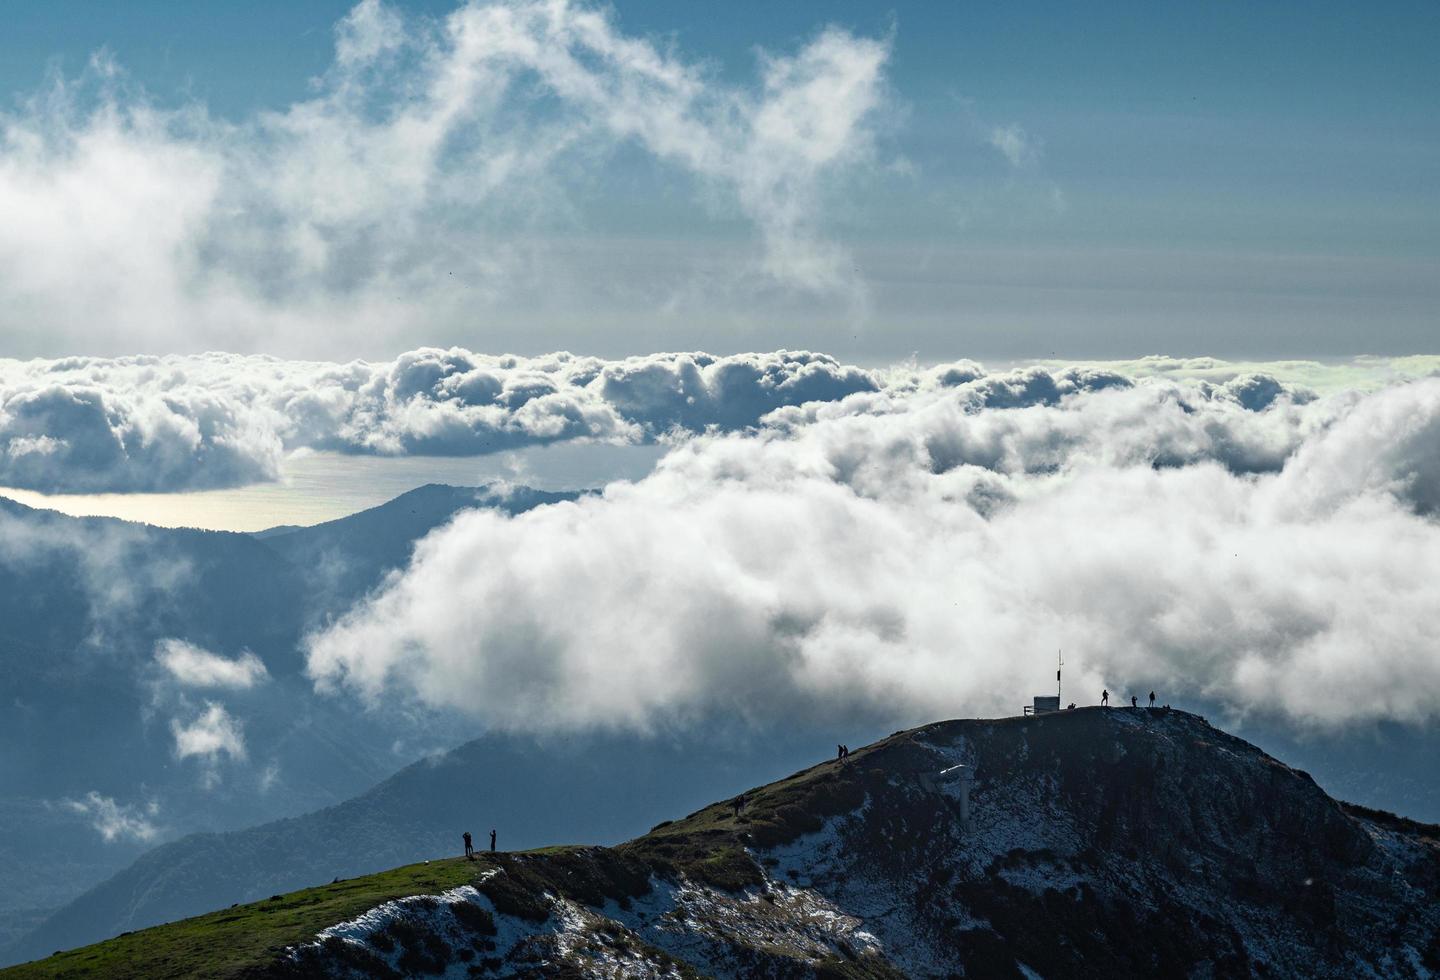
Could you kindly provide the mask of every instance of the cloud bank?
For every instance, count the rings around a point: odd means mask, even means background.
[[[624,33],[607,7],[565,0],[496,0],[463,4],[441,20],[408,17],[376,0],[362,0],[335,27],[335,56],[308,98],[234,122],[214,117],[202,104],[166,107],[135,87],[111,58],[98,54],[81,78],[60,78],[0,118],[0,328],[30,351],[192,350],[206,346],[272,350],[396,349],[417,333],[476,326],[504,298],[541,303],[566,281],[564,257],[546,243],[558,234],[573,239],[593,212],[606,221],[603,172],[617,155],[638,154],[685,208],[690,226],[747,227],[755,244],[749,285],[861,300],[846,252],[826,233],[824,204],[850,181],[876,170],[876,122],[885,106],[888,42],[825,27],[791,53],[761,52],[753,79],[738,82],[666,45]]]
[[[483,355],[460,349],[425,348],[405,353],[392,361],[339,364],[224,355],[0,361],[0,485],[53,492],[164,491],[221,487],[273,480],[285,453],[304,448],[348,453],[464,456],[577,439],[628,443],[661,438],[673,430],[695,432],[751,426],[775,408],[879,388],[879,374],[840,364],[826,355],[796,351],[716,357],[701,353],[660,354],[610,361],[561,353],[535,358]]]
[[[1030,694],[1047,690],[1057,647],[1067,650],[1067,698],[1090,704],[1104,686],[1121,696],[1157,690],[1168,703],[1201,697],[1236,714],[1274,714],[1301,726],[1435,719],[1440,713],[1440,664],[1431,649],[1440,619],[1432,588],[1440,572],[1440,378],[1312,400],[1249,377],[1226,384],[1131,383],[1094,371],[1030,371],[993,379],[958,366],[933,385],[856,394],[836,403],[781,409],[759,430],[700,436],[675,447],[648,478],[595,496],[514,516],[472,511],[422,541],[407,572],[308,643],[309,669],[321,688],[348,688],[370,699],[398,695],[475,713],[506,729],[650,728],[734,715],[760,723],[861,717],[911,723],[945,716],[1014,712]]]
[[[1134,388],[1194,409],[1157,448],[1162,461],[1199,458],[1216,439],[1233,443],[1227,464],[1240,469],[1274,469],[1312,431],[1327,424],[1362,387],[1393,384],[1396,378],[1440,369],[1435,359],[1369,360],[1336,366],[1288,362],[1242,366],[1212,359],[1149,358],[1112,364],[1046,365],[992,372],[969,360],[930,367],[859,368],[806,350],[735,354],[661,353],[614,360],[560,353],[536,357],[479,354],[462,348],[420,348],[387,361],[313,362],[218,353],[190,356],[0,360],[0,485],[53,493],[176,491],[230,487],[274,480],[287,453],[305,449],[355,454],[469,456],[574,440],[630,444],[814,418],[830,412],[881,411],[883,405],[925,392],[955,390],[968,410],[1056,403],[1069,394],[1108,387]],[[1077,425],[1076,416],[1062,416],[1056,425]],[[1317,400],[1311,381],[1328,393]],[[1284,411],[1263,412],[1277,402]]]

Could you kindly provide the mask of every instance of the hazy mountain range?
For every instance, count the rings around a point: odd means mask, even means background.
[[[479,488],[428,486],[342,521],[262,535],[166,529],[99,518],[73,518],[0,499],[0,684],[6,709],[0,713],[0,781],[0,936],[10,936],[162,840],[195,829],[231,829],[337,802],[364,789],[412,759],[463,740],[464,733],[429,713],[386,709],[360,710],[350,700],[318,696],[304,673],[299,641],[308,629],[342,610],[407,559],[414,541],[465,507],[488,506],[513,511],[572,496],[519,489],[502,494]]]

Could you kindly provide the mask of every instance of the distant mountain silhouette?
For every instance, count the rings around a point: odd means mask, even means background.
[[[275,528],[253,535],[295,567],[306,570],[305,582],[312,609],[330,611],[347,605],[378,585],[386,572],[406,562],[416,541],[463,510],[479,507],[516,514],[547,504],[576,499],[579,493],[541,491],[519,486],[502,493],[488,489],[431,484],[414,489],[380,506],[336,520],[304,528]]]
[[[250,534],[156,527],[106,518],[75,518],[0,498],[0,732],[0,897],[0,944],[85,888],[124,866],[154,843],[122,836],[106,843],[68,803],[93,791],[127,806],[159,801],[154,823],[166,836],[187,830],[236,828],[322,806],[356,794],[424,751],[459,742],[474,729],[359,709],[345,698],[318,698],[304,673],[300,641],[307,629],[342,611],[408,559],[413,542],[466,508],[490,507],[511,513],[571,498],[576,494],[428,485],[375,508],[320,525]],[[250,650],[264,662],[270,679],[253,691],[175,691],[154,663],[155,644],[166,637],[180,639],[229,658]],[[243,721],[247,764],[207,787],[202,763],[176,759],[170,721],[197,716],[208,700],[222,702]]]

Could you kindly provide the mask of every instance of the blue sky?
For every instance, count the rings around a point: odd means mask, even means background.
[[[755,224],[653,153],[620,138],[583,168],[555,175],[567,219],[542,229],[549,246],[585,252],[565,267],[571,302],[497,296],[482,308],[486,331],[469,344],[531,352],[563,346],[609,354],[659,348],[813,346],[862,360],[921,357],[1129,356],[1150,352],[1258,357],[1430,351],[1436,348],[1440,237],[1440,116],[1432,106],[1440,81],[1433,50],[1440,14],[1434,5],[1001,4],[732,3],[723,5],[626,2],[609,7],[617,34],[650,42],[720,85],[754,90],[760,49],[782,56],[804,48],[828,23],[888,44],[878,107],[866,120],[873,158],[837,174],[817,201],[824,240],[843,250],[859,285],[839,296],[747,285],[658,300],[644,280],[685,278],[743,261]],[[10,106],[46,85],[47,71],[77,77],[100,48],[159,106],[203,105],[211,117],[240,123],[314,96],[313,79],[329,71],[346,2],[209,4],[11,3],[0,45],[0,82]],[[461,342],[474,327],[448,312],[415,316],[416,327],[293,344],[297,352],[386,354],[404,342]],[[77,353],[88,336],[73,327],[65,349],[52,348],[54,332],[21,338],[15,353]],[[394,4],[411,18],[447,16],[451,3]],[[238,347],[291,349],[271,334],[241,331]],[[172,331],[141,346],[184,348],[184,335]],[[995,145],[998,130],[1020,137],[1014,159]],[[123,338],[100,330],[95,345],[119,353]],[[579,283],[630,281],[637,285],[613,290]]]

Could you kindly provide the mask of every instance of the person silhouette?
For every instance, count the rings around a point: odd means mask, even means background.
[[[1149,705],[1152,709],[1155,705],[1156,697],[1155,692],[1152,690],[1149,694]]]
[[[1138,706],[1137,702],[1138,700],[1136,696],[1132,694],[1130,698],[1132,705],[1132,709]]]
[[[490,850],[492,853],[496,851],[496,830],[492,829],[490,832]]]
[[[845,754],[844,746],[840,744],[837,744],[837,754],[836,758],[839,759],[843,758]]]
[[[468,831],[463,833],[463,837],[465,856],[468,858],[473,858],[472,836]]]
[[[1108,706],[1109,693],[1108,689],[1102,690],[1102,706]]]

